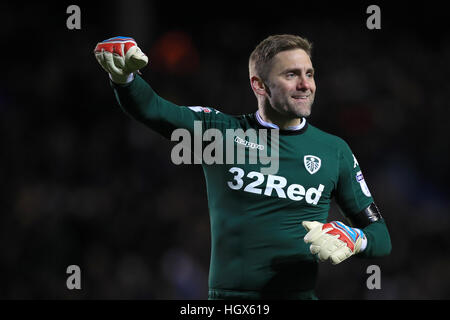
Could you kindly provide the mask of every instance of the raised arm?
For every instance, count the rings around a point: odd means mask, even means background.
[[[117,100],[120,106],[124,112],[136,120],[143,123],[150,128],[169,139],[173,131],[178,128],[183,128],[192,132],[194,128],[194,121],[200,121],[204,122],[208,116],[201,112],[196,112],[199,107],[193,108],[181,107],[160,97],[151,87],[139,74],[139,70],[148,64],[148,58],[137,45],[136,41],[130,37],[114,37],[98,43],[94,51],[95,57],[104,70],[109,74],[110,82]]]

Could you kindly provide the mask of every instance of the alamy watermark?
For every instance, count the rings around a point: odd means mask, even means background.
[[[76,289],[79,290],[81,289],[81,270],[79,266],[77,265],[69,265],[66,270],[66,273],[71,275],[67,278],[66,283],[66,285],[67,289],[72,290]]]
[[[259,164],[262,166],[260,172],[263,174],[276,174],[279,169],[279,131],[275,129],[254,129],[250,128],[244,131],[243,129],[226,129],[225,132],[215,128],[211,128],[203,131],[202,125],[202,121],[194,121],[193,131],[187,129],[179,128],[173,131],[170,140],[180,142],[174,146],[171,152],[171,159],[174,164],[204,164],[208,165],[217,164]]]
[[[77,5],[69,5],[66,10],[66,14],[70,14],[66,21],[66,27],[70,30],[81,30],[81,8]],[[377,29],[381,29],[381,8],[377,5],[369,5],[366,10],[366,13],[371,15],[366,19],[366,27],[371,30]]]
[[[371,30],[376,29],[381,29],[381,10],[379,6],[377,5],[371,5],[367,7],[366,12],[368,14],[372,14],[367,18],[366,23],[367,28]]]
[[[367,278],[366,283],[366,285],[369,290],[380,289],[381,289],[381,271],[379,266],[377,265],[369,265],[366,270],[366,273],[371,275]]]
[[[77,5],[69,5],[66,10],[66,13],[71,15],[67,18],[66,23],[66,27],[70,30],[75,30],[73,29],[80,30],[81,28],[81,10],[79,6]]]

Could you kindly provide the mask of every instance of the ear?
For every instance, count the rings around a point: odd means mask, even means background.
[[[250,79],[251,86],[255,94],[258,95],[265,96],[267,92],[266,91],[266,87],[264,83],[260,78],[256,76],[252,76]]]

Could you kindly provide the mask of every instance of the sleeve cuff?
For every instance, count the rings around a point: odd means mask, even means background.
[[[127,84],[133,81],[135,77],[134,73],[129,74],[127,78],[122,82],[119,83],[113,80],[111,73],[109,73],[109,77],[113,83],[121,85],[120,84],[124,85],[122,84]]]
[[[359,252],[363,252],[366,249],[367,245],[367,238],[365,235],[362,239],[362,242],[361,247]]]

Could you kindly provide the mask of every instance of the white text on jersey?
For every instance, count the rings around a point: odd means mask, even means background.
[[[312,187],[306,190],[305,187],[299,184],[292,184],[287,187],[287,179],[284,177],[270,174],[266,176],[259,172],[253,171],[249,172],[246,176],[247,178],[256,180],[244,186],[244,181],[242,178],[246,175],[243,169],[236,167],[229,168],[230,173],[234,174],[233,180],[227,182],[228,187],[234,190],[239,190],[244,187],[243,191],[256,194],[263,194],[270,197],[274,191],[279,198],[288,198],[294,201],[301,201],[303,198],[309,204],[316,205],[321,197],[325,186],[321,184],[316,188]],[[264,183],[266,181],[264,189],[258,187]]]

